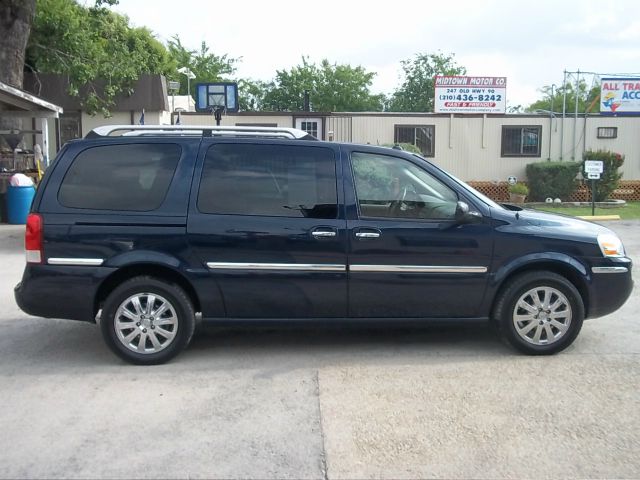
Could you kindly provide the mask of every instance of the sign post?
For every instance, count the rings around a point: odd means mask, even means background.
[[[588,179],[591,180],[591,193],[592,213],[593,217],[595,213],[595,190],[596,180],[599,180],[603,171],[603,161],[599,160],[585,160],[584,170]]]

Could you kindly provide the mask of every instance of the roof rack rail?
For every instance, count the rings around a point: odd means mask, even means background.
[[[281,138],[300,140],[318,140],[303,130],[292,128],[271,127],[229,126],[191,125],[107,125],[94,128],[84,138],[94,138],[110,136],[124,136],[195,135],[204,137],[221,136],[258,137]]]

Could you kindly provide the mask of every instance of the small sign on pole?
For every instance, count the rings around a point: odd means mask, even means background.
[[[596,173],[600,174],[603,173],[603,161],[599,160],[586,160],[585,162],[584,169],[585,173],[589,174],[590,173]]]
[[[591,180],[599,180],[600,178],[600,173],[593,173],[589,172],[587,175],[589,176],[587,178]]]

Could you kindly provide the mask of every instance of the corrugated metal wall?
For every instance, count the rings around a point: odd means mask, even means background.
[[[451,116],[431,114],[362,113],[335,113],[330,115],[316,114],[325,119],[325,138],[340,142],[349,142],[378,145],[393,143],[395,127],[399,125],[432,125],[435,129],[435,155],[431,160],[464,180],[485,181],[504,181],[511,175],[525,180],[525,168],[528,163],[548,160],[562,160],[581,159],[584,148],[612,150],[627,155],[623,171],[625,180],[640,180],[640,116],[611,117],[595,115],[585,118],[550,118],[546,115],[468,116]],[[541,126],[540,157],[502,157],[501,152],[503,125]],[[223,115],[221,125],[252,124],[275,124],[280,127],[293,127],[295,114],[277,113],[270,114],[253,114]],[[111,119],[83,116],[83,129],[85,133],[94,126],[100,124],[130,123],[130,113],[115,113]],[[189,125],[215,125],[215,120],[211,114],[182,114],[182,123]],[[597,127],[617,127],[617,139],[597,139]],[[160,120],[156,113],[147,112],[146,123],[151,124]],[[549,153],[549,134],[551,134],[551,153]],[[560,145],[561,135],[564,139],[561,150]],[[136,122],[140,115],[136,112]]]

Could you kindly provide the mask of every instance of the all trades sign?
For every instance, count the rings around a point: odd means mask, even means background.
[[[600,110],[601,114],[623,114],[640,113],[640,77],[634,78],[601,78],[601,103]]]
[[[435,96],[434,109],[436,113],[506,113],[506,91],[507,81],[506,77],[481,77],[459,76],[435,76]]]

